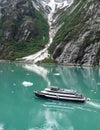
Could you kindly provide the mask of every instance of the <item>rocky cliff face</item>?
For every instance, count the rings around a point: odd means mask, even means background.
[[[0,11],[1,15],[0,13],[1,28],[0,28],[2,31],[1,33],[2,39],[6,40],[11,39],[13,39],[19,41],[26,41],[26,40],[30,41],[35,38],[36,38],[37,35],[39,35],[39,31],[40,31],[45,28],[46,27],[42,27],[42,29],[41,28],[42,24],[41,26],[40,19],[43,24],[44,21],[44,25],[46,23],[44,19],[40,17],[44,17],[36,10],[35,10],[34,6],[32,2],[33,1],[21,0],[9,0],[11,1],[5,0],[6,1],[0,0],[0,5],[1,13]],[[44,34],[45,36],[45,33]]]
[[[0,46],[1,44],[0,50],[1,50],[0,53],[1,53],[0,58],[5,59],[13,59],[34,53],[39,50],[43,48],[48,41],[48,28],[49,30],[48,24],[46,20],[43,16],[43,13],[35,9],[34,5],[32,0],[0,0]],[[1,48],[6,48],[4,49]],[[8,48],[10,49],[7,49]]]
[[[53,54],[53,58],[57,60],[59,64],[74,65],[72,64],[79,65],[89,65],[87,66],[94,65],[100,65],[100,16],[100,1],[98,0],[94,0],[80,1],[74,0],[74,2],[71,7],[66,10],[67,11],[60,16],[63,18],[58,21],[62,22],[63,19],[63,21],[64,23],[62,27],[57,33],[54,39],[54,41],[50,49]],[[55,51],[52,51],[53,50]]]

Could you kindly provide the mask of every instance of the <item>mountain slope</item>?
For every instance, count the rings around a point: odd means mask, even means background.
[[[0,0],[0,39],[0,58],[3,59],[14,59],[34,53],[43,48],[48,41],[48,28],[49,30],[48,24],[46,20],[43,16],[43,13],[35,9],[35,8],[31,0],[27,1],[28,0],[4,0],[6,1]]]
[[[53,54],[53,58],[57,60],[59,62],[57,63],[63,64],[70,65],[68,64],[89,65],[100,65],[100,16],[100,1],[98,0],[86,0],[88,1],[81,0],[83,1],[74,0],[74,2],[71,6],[71,7],[66,10],[64,14],[63,12],[58,20],[59,25],[60,24],[63,22],[64,23],[63,25],[56,34],[55,39],[54,37],[53,43],[49,49],[51,54]]]
[[[48,49],[51,44],[56,33],[60,27],[61,25],[60,26],[55,23],[57,23],[56,18],[57,18],[59,14],[56,14],[56,12],[60,9],[62,9],[62,11],[67,7],[68,7],[72,4],[73,0],[35,0],[37,1],[33,1],[33,4],[36,9],[42,11],[44,15],[48,22],[49,26],[49,40],[47,44],[44,49],[41,50],[36,53],[22,58],[22,59],[26,61],[30,61],[34,63],[38,62],[45,59],[49,60],[47,59],[50,55],[48,53]],[[50,61],[52,61],[51,58]]]

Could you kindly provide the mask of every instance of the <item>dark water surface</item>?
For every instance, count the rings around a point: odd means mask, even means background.
[[[100,68],[93,68],[83,67],[85,68],[77,67],[58,66],[54,65],[42,65],[36,66],[38,65],[24,64],[0,63],[0,130],[100,130]],[[82,93],[87,97],[92,99],[84,104],[80,104],[67,102],[62,102],[50,100],[41,99],[36,97],[35,96],[33,92],[35,90],[41,90],[45,88],[50,85],[73,89],[74,89]]]

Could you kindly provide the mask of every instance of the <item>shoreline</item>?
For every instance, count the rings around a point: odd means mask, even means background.
[[[24,60],[20,61],[15,61],[17,60],[13,61],[9,60],[2,60],[4,59],[0,60],[0,63],[4,63],[2,62],[7,63],[21,63],[30,64],[34,64],[39,65],[39,64],[52,65],[65,66],[71,66],[76,67],[74,66],[79,67],[95,67],[100,68],[100,66],[98,65],[95,66],[91,65],[85,65],[75,64],[69,63],[71,64],[65,64],[51,63],[34,63],[31,61],[22,61]]]

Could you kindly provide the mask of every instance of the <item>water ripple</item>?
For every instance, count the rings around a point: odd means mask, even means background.
[[[4,125],[2,124],[0,124],[0,130],[4,130]]]
[[[93,102],[89,101],[88,104],[96,108],[100,108],[100,104]]]

